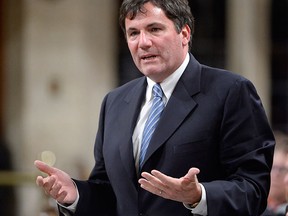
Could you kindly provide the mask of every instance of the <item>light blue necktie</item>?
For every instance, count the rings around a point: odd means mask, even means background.
[[[152,91],[153,97],[153,101],[151,109],[147,120],[146,121],[143,133],[139,160],[139,169],[141,169],[142,168],[146,152],[150,141],[154,131],[160,118],[162,112],[164,108],[164,103],[162,99],[163,95],[163,93],[160,84],[155,84],[153,87]]]

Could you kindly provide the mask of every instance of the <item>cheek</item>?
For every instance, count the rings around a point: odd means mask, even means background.
[[[165,46],[169,48],[166,48],[165,57],[167,63],[170,64],[175,64],[175,62],[177,62],[182,61],[182,57],[183,49],[181,45],[182,44],[177,41],[171,41],[171,42],[167,44],[170,44],[170,46]]]
[[[284,182],[286,189],[288,186],[288,174],[286,174],[284,178]]]
[[[162,49],[166,49],[166,52],[170,57],[175,58],[179,57],[179,55],[183,52],[183,48],[181,42],[182,41],[180,41],[176,39],[177,40],[172,40],[165,43],[164,44],[164,48]],[[169,44],[169,46],[166,45]]]
[[[128,42],[128,47],[132,56],[136,53],[137,49],[137,47],[136,43],[130,42]]]
[[[138,59],[137,61],[137,47],[136,46],[128,45],[129,50],[132,58],[135,64],[136,62],[137,64]]]

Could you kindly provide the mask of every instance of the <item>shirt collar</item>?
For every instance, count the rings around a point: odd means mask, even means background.
[[[176,85],[183,73],[189,62],[190,58],[190,56],[188,52],[183,62],[178,69],[169,76],[162,82],[160,84],[166,99],[165,101],[167,102],[169,100]],[[148,83],[146,91],[146,101],[150,101],[152,98],[152,89],[155,83],[155,82],[148,77],[147,78],[147,83]]]

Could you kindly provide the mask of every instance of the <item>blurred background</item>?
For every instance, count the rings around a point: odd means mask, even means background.
[[[38,173],[33,164],[35,159],[41,159],[62,169],[75,178],[86,179],[93,165],[93,147],[98,121],[98,115],[103,97],[110,90],[140,75],[133,64],[122,33],[118,24],[118,10],[122,0],[0,0],[0,216],[55,216],[55,203],[46,197],[35,184],[35,177]],[[196,21],[196,30],[193,40],[192,52],[200,62],[211,66],[225,68],[245,76],[254,83],[262,100],[273,129],[288,133],[288,0],[190,0],[189,2]]]

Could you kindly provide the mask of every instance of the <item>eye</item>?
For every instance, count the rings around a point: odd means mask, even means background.
[[[151,32],[158,32],[162,29],[156,27],[152,27],[154,28],[151,28]]]
[[[137,31],[130,31],[132,32],[128,32],[127,36],[128,34],[128,37],[134,37],[138,35],[140,33]]]

